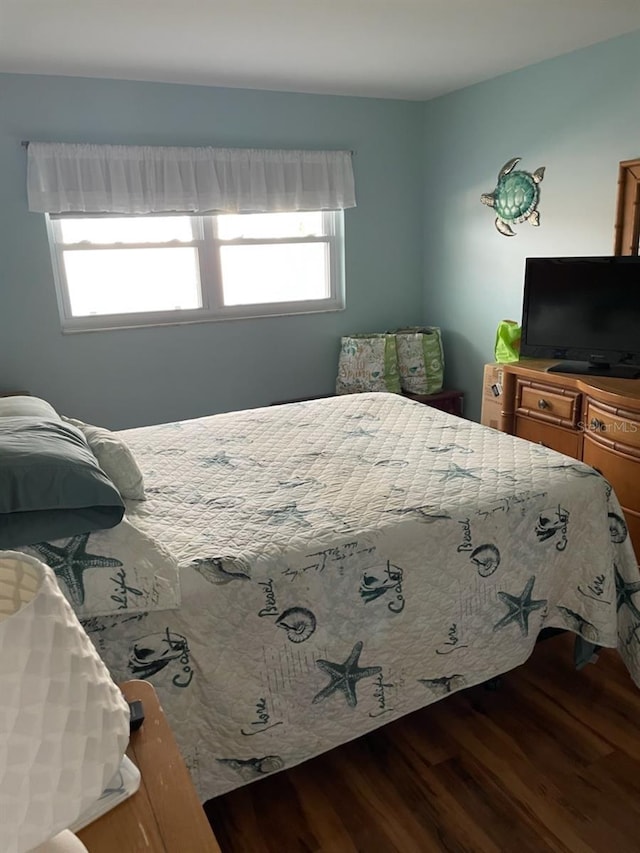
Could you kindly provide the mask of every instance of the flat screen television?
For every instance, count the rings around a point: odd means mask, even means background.
[[[520,355],[559,361],[548,369],[553,372],[572,373],[628,378],[640,377],[640,257],[634,256],[595,257],[526,258]]]

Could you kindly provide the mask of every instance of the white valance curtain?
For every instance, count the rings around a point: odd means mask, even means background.
[[[233,213],[346,209],[356,205],[351,151],[244,149],[201,147],[163,147],[50,143],[32,143],[28,147],[27,188],[30,211],[53,213],[99,213],[144,214],[165,212],[208,213],[220,212]]]

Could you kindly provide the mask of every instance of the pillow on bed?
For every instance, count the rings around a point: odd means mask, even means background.
[[[86,424],[81,421],[64,417],[64,421],[71,424],[81,430],[99,465],[111,480],[124,499],[145,500],[143,475],[131,451],[124,441],[116,434],[105,428]]]
[[[46,401],[36,397],[15,395],[17,396],[0,397],[0,417],[20,417],[24,416],[33,417],[49,420],[60,420],[60,417],[53,407]]]
[[[124,513],[122,498],[113,484],[101,469],[80,431],[57,418],[42,419],[32,416],[14,416],[0,417],[0,548],[9,548],[68,537],[113,527],[121,521]]]

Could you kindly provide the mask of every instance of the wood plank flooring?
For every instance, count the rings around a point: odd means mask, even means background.
[[[640,691],[635,687],[615,651],[602,651],[599,662],[577,673],[572,666],[573,636],[566,634],[541,642],[527,664],[507,674],[497,692],[476,687],[449,697],[304,764],[210,801],[205,807],[223,853],[462,853],[640,853]]]

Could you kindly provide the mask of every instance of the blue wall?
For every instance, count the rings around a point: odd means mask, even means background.
[[[62,413],[118,428],[266,404],[274,400],[331,392],[335,381],[339,336],[350,331],[372,331],[421,321],[423,293],[422,221],[423,105],[416,102],[276,93],[148,83],[0,74],[0,389],[27,389],[52,401]],[[345,213],[347,310],[338,313],[67,335],[61,335],[43,215],[27,212],[23,139],[131,144],[353,149],[358,207]]]
[[[23,388],[51,399],[62,411],[117,428],[265,404],[273,400],[331,392],[334,383],[339,335],[421,322],[443,327],[447,362],[447,385],[465,390],[467,415],[479,418],[482,365],[492,359],[495,329],[500,318],[520,319],[524,260],[529,255],[610,254],[612,247],[618,161],[640,156],[640,33],[635,33],[516,72],[427,103],[276,93],[161,84],[0,74],[0,389]],[[60,332],[43,216],[26,211],[24,152],[21,139],[136,144],[354,148],[358,207],[346,212],[347,310],[340,313],[69,335]],[[521,156],[524,170],[546,166],[540,207],[541,227],[517,226],[517,237],[505,238],[494,229],[494,212],[479,203],[480,193],[493,190],[500,166],[513,156]]]
[[[444,327],[448,383],[466,391],[466,414],[479,418],[483,363],[492,361],[496,325],[502,319],[520,320],[524,264],[526,256],[585,255],[612,254],[618,161],[640,157],[640,33],[636,32],[475,86],[425,104],[425,322]],[[540,229],[526,223],[515,227],[517,237],[504,238],[494,229],[495,212],[479,203],[480,194],[494,189],[499,168],[514,156],[522,156],[521,168],[533,172],[539,165],[548,168],[541,187]]]

